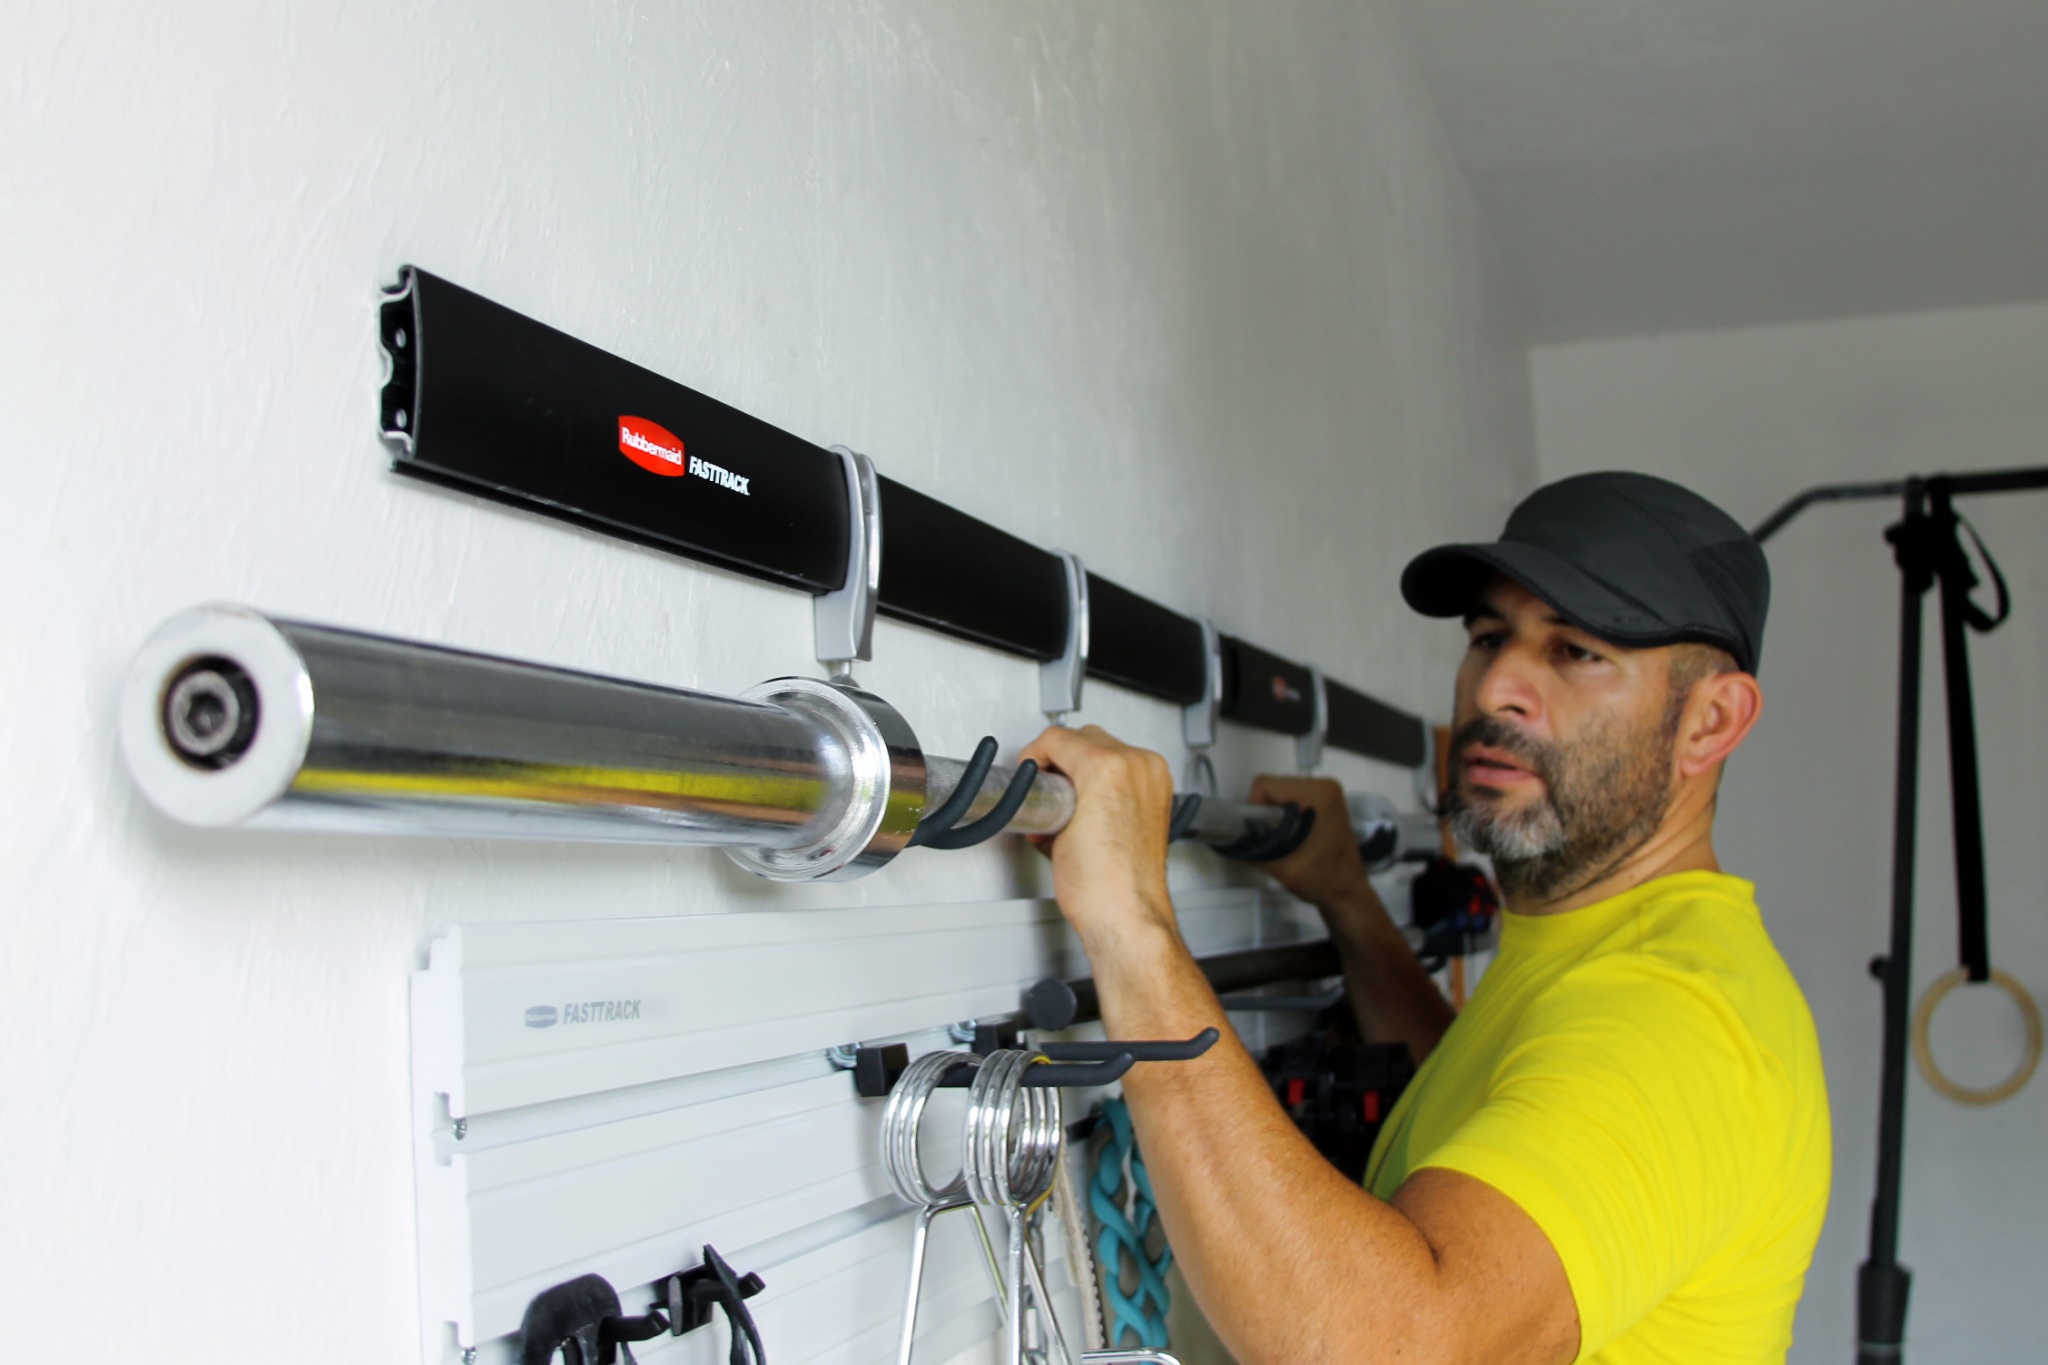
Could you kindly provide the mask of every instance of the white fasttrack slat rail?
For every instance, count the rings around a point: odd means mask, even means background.
[[[424,1365],[510,1362],[522,1312],[535,1293],[582,1273],[602,1273],[639,1312],[655,1279],[698,1262],[705,1242],[769,1282],[753,1306],[776,1362],[886,1360],[899,1322],[910,1210],[888,1191],[875,1146],[880,1103],[862,1100],[824,1054],[836,1043],[908,1040],[913,1054],[952,1044],[946,1023],[1015,1012],[1023,988],[1042,977],[1086,975],[1086,962],[1050,900],[732,913],[669,918],[459,926],[437,941],[412,986],[414,1104]],[[963,1215],[940,1219],[920,1330],[920,1360],[943,1361],[996,1328],[980,1253]],[[1220,888],[1177,896],[1184,936],[1200,954],[1321,936],[1306,908],[1268,891]],[[634,1348],[648,1362],[722,1359],[722,1327]]]

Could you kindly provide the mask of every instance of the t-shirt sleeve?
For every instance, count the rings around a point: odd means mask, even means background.
[[[1462,1171],[1508,1196],[1542,1228],[1563,1263],[1580,1318],[1582,1360],[1640,1320],[1730,1237],[1759,1181],[1762,1074],[1752,1037],[1707,973],[1685,970],[1646,955],[1616,953],[1569,971],[1527,1010],[1507,1044],[1482,1106],[1443,1143],[1414,1164]]]

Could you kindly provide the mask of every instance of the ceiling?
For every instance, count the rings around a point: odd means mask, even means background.
[[[1535,342],[1545,342],[2048,299],[2048,0],[1394,0],[1404,28],[1421,52],[1456,149],[1519,288]]]

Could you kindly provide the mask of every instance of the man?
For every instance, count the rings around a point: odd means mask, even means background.
[[[1319,1362],[1776,1362],[1785,1358],[1795,1306],[1825,1209],[1829,1160],[1828,1118],[1817,1040],[1803,999],[1764,931],[1750,884],[1720,873],[1710,836],[1722,766],[1756,724],[1762,698],[1754,674],[1768,597],[1768,573],[1757,543],[1717,508],[1674,484],[1640,475],[1595,473],[1542,488],[1515,510],[1499,543],[1440,547],[1410,564],[1401,587],[1419,612],[1465,618],[1469,644],[1458,672],[1447,811],[1462,842],[1491,856],[1507,902],[1499,954],[1456,1021],[1369,885],[1333,782],[1264,777],[1252,798],[1310,804],[1319,815],[1306,844],[1268,870],[1320,910],[1341,953],[1350,1003],[1368,1040],[1406,1040],[1423,1065],[1380,1137],[1361,1190],[1321,1158],[1281,1111],[1178,934],[1163,872],[1171,779],[1164,761],[1096,730],[1050,729],[1025,752],[1076,782],[1078,811],[1051,848],[1058,901],[1087,947],[1109,1037],[1183,1037],[1215,1024],[1226,1038],[1201,1061],[1136,1067],[1124,1084],[1168,1234],[1194,1294],[1240,1365],[1315,1365]]]

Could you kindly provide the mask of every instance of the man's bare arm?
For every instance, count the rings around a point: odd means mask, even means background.
[[[1224,1037],[1202,1060],[1137,1066],[1124,1083],[1167,1232],[1188,1280],[1211,1323],[1242,1365],[1489,1361],[1517,1365],[1561,1365],[1577,1352],[1578,1317],[1562,1267],[1541,1229],[1511,1201],[1477,1180],[1448,1172],[1425,1170],[1384,1203],[1349,1182],[1315,1151],[1282,1112],[1178,934],[1164,884],[1164,838],[1171,777],[1158,756],[1126,748],[1092,728],[1088,732],[1050,731],[1025,752],[1074,776],[1082,795],[1076,819],[1053,846],[1057,894],[1088,949],[1110,1037],[1185,1037],[1213,1024]]]
[[[1434,1048],[1454,1018],[1454,1011],[1420,964],[1371,883],[1352,836],[1342,788],[1331,779],[1263,776],[1254,784],[1249,798],[1255,803],[1278,805],[1294,801],[1318,814],[1309,838],[1289,857],[1263,865],[1288,891],[1318,907],[1343,962],[1347,997],[1364,1039],[1370,1042],[1407,1042],[1418,1066]]]

